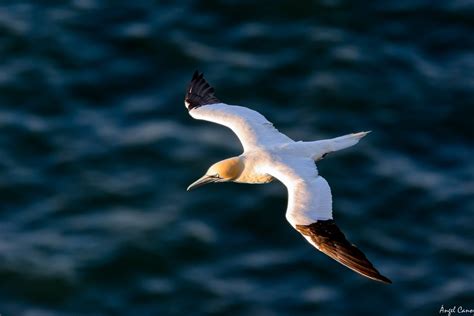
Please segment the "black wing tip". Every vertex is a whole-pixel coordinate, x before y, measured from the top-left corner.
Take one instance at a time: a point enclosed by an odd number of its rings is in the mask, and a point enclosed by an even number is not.
[[[384,276],[376,269],[373,266],[368,259],[366,259],[367,261],[370,265],[370,267],[365,267],[369,269],[369,271],[364,271],[364,272],[357,270],[352,267],[348,266],[347,267],[360,274],[361,275],[376,281],[386,284],[392,284],[392,281],[388,278]]]
[[[209,104],[219,103],[220,101],[216,98],[214,94],[215,90],[206,80],[203,73],[196,70],[194,71],[191,81],[187,89],[185,97],[185,105],[188,110]]]
[[[379,273],[378,277],[376,278],[374,278],[374,280],[379,281],[386,284],[392,284],[392,281],[388,278],[384,276]]]
[[[201,77],[201,78],[203,77],[203,73],[201,71],[200,73],[198,69],[197,68],[194,72],[192,79],[193,80],[197,79]]]
[[[362,251],[348,241],[333,219],[328,220],[321,220],[309,225],[296,225],[297,230],[304,235],[311,237],[312,241],[317,245],[319,250],[348,268],[370,279],[387,284],[392,284],[392,281],[379,273],[366,257]]]

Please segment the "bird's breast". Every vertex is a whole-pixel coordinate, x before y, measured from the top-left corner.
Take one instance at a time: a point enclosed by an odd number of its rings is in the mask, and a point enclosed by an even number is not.
[[[266,166],[272,162],[274,158],[272,152],[265,150],[253,150],[255,151],[245,153],[242,158],[244,163],[244,170],[236,180],[234,180],[235,182],[261,184],[270,182],[274,180],[274,177],[270,175],[265,172],[262,172],[263,166]]]
[[[235,180],[235,182],[241,183],[260,184],[268,183],[274,180],[274,179],[275,178],[270,175],[266,174],[254,173],[243,173],[240,177]]]

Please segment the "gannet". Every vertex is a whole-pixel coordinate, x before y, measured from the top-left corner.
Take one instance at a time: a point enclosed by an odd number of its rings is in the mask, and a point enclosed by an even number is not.
[[[334,221],[332,214],[332,193],[327,181],[319,175],[315,162],[321,160],[329,153],[355,145],[370,132],[354,133],[335,138],[308,142],[295,141],[280,132],[261,114],[246,107],[224,104],[215,95],[215,91],[204,78],[203,74],[196,71],[193,76],[185,95],[185,106],[193,118],[213,122],[230,128],[238,137],[244,150],[241,155],[220,161],[212,165],[203,176],[188,187],[188,191],[208,183],[231,182],[257,184],[268,183],[275,179],[279,180],[287,187],[288,199],[286,218],[293,227],[312,245],[317,249],[343,265],[368,278],[385,283],[392,283],[389,279],[378,272],[362,252],[354,245],[349,242]]]

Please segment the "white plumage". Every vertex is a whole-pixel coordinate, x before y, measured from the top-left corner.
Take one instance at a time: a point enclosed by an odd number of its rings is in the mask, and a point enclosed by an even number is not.
[[[244,148],[243,154],[217,163],[210,167],[204,176],[191,185],[188,190],[207,183],[230,181],[244,183],[266,183],[276,178],[286,186],[288,191],[288,202],[286,217],[290,224],[304,236],[315,247],[340,263],[369,278],[391,284],[389,279],[381,275],[372,265],[358,248],[349,243],[332,218],[332,195],[328,182],[319,175],[314,162],[321,159],[328,153],[355,145],[367,132],[362,132],[329,139],[311,142],[296,142],[280,132],[261,114],[245,107],[225,104],[219,101],[214,95],[214,89],[204,80],[203,75],[196,72],[188,88],[185,99],[185,105],[193,118],[212,122],[229,127],[238,137]]]
[[[189,112],[192,117],[196,119],[210,121],[230,128],[238,137],[243,146],[244,151],[250,151],[256,149],[294,142],[293,140],[278,131],[264,116],[257,112],[245,107],[218,103],[208,105],[204,107],[198,107]]]

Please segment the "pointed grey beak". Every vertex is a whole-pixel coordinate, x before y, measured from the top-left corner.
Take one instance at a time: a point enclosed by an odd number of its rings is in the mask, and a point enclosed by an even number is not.
[[[211,183],[218,182],[219,180],[219,178],[215,176],[209,175],[204,175],[204,176],[200,178],[187,187],[187,191],[197,188],[206,184]]]

